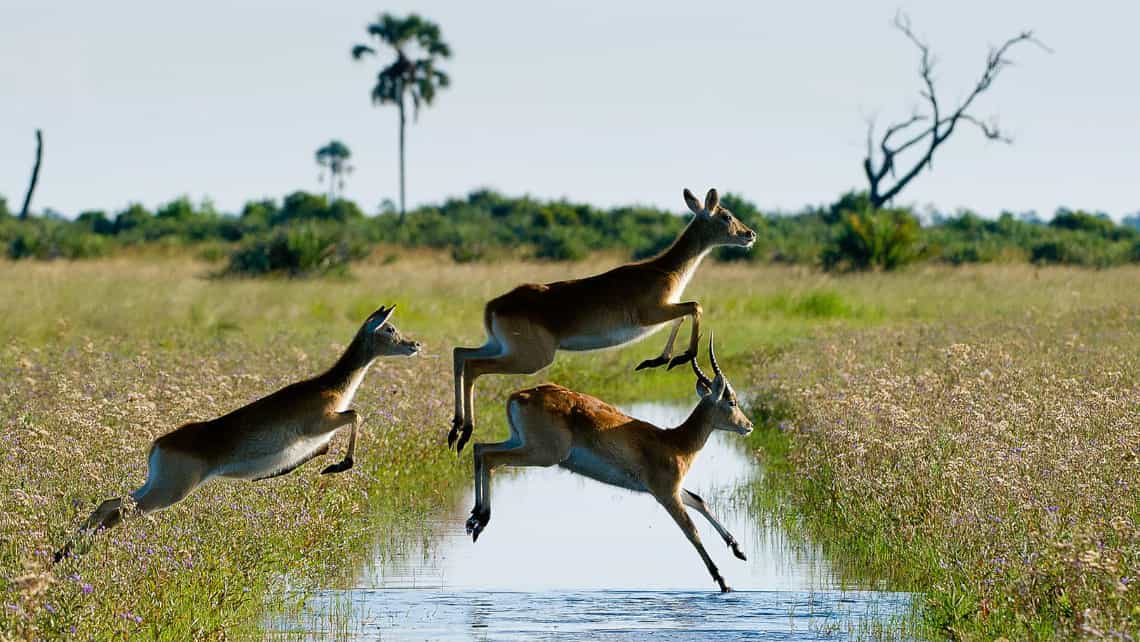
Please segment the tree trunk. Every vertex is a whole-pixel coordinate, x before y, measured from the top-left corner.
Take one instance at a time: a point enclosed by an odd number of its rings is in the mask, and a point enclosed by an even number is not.
[[[404,223],[406,213],[405,206],[405,108],[402,94],[399,101],[399,163],[400,185],[400,216],[399,220],[400,224]]]
[[[37,146],[34,165],[28,189],[23,204],[19,218],[24,221],[28,216],[30,205],[37,182],[42,160],[43,140],[42,131],[38,129],[36,131]]]

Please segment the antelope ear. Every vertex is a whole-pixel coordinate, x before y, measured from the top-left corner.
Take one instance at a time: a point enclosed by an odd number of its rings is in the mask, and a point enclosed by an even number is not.
[[[721,394],[720,399],[727,397],[731,393],[735,394],[732,386],[725,380]]]
[[[367,330],[374,332],[380,329],[385,324],[392,314],[395,308],[394,305],[386,308],[382,306],[382,307],[372,314],[366,324]]]
[[[707,193],[704,208],[710,215],[715,212],[719,204],[719,196],[717,191],[715,188],[711,188]]]
[[[722,376],[717,376],[713,381],[713,386],[709,393],[713,399],[719,401],[723,396],[727,388],[727,384],[725,380]]]
[[[695,382],[695,386],[698,397],[702,399],[709,396],[712,391],[702,380],[698,380]]]
[[[701,205],[700,201],[696,198],[688,188],[683,189],[683,196],[687,206],[694,215],[701,216],[705,214],[705,212]]]

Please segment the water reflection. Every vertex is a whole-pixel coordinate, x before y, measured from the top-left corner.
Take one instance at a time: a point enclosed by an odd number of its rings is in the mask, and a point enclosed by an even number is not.
[[[296,626],[339,630],[338,636],[381,634],[385,639],[534,639],[581,638],[586,631],[594,638],[717,639],[782,636],[843,637],[863,620],[905,612],[910,599],[902,594],[841,591],[834,586],[826,562],[814,551],[797,548],[774,526],[753,512],[747,491],[759,469],[739,434],[714,433],[686,479],[685,487],[704,497],[714,513],[740,543],[749,561],[738,561],[703,517],[692,513],[706,547],[735,593],[720,595],[688,540],[651,496],[612,488],[556,468],[520,470],[494,477],[492,519],[476,545],[465,534],[462,526],[473,500],[471,491],[441,519],[435,540],[365,569],[357,588],[311,595],[308,616],[283,628],[299,631]],[[637,404],[625,409],[629,414],[667,427],[683,422],[691,407],[662,404]]]

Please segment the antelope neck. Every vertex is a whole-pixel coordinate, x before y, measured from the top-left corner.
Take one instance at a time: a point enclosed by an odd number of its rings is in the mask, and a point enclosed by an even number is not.
[[[364,343],[363,333],[359,333],[337,361],[324,375],[328,386],[342,392],[353,393],[376,357],[367,353]]]
[[[676,240],[661,254],[655,258],[651,262],[667,272],[683,275],[691,274],[711,249],[704,243],[694,225],[690,223]]]
[[[677,449],[686,454],[692,455],[698,452],[703,448],[714,429],[711,422],[704,416],[708,412],[703,402],[698,404],[687,419],[674,429],[667,432],[672,438]]]

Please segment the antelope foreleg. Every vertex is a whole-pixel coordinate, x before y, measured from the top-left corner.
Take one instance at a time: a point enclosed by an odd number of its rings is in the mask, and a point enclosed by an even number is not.
[[[669,363],[677,334],[683,322],[683,317],[674,321],[662,353],[657,357],[642,361],[634,370],[641,370],[647,368],[655,368]]]
[[[679,496],[674,495],[666,498],[657,498],[695,548],[705,564],[712,577],[723,593],[731,590],[725,582],[719,571],[704,547],[694,524],[685,509],[682,501]]]
[[[329,419],[331,430],[336,430],[347,423],[351,423],[351,431],[345,457],[340,462],[328,466],[320,473],[323,475],[343,472],[351,468],[354,463],[354,453],[358,429],[361,421],[359,415],[355,410],[351,409],[338,413]]]
[[[693,360],[697,355],[700,332],[699,327],[702,309],[698,302],[684,302],[674,304],[663,304],[643,313],[641,322],[645,326],[652,326],[671,321],[677,321],[670,339],[670,346],[682,319],[687,316],[692,317],[692,324],[689,347],[683,354],[674,357],[668,361],[668,370]],[[652,367],[647,364],[662,365],[659,358],[643,362],[643,367]]]
[[[682,501],[684,505],[694,509],[704,517],[714,528],[722,538],[733,553],[739,559],[747,561],[746,555],[742,552],[736,539],[712,514],[707,505],[702,498],[688,490],[682,489],[681,494]]]

